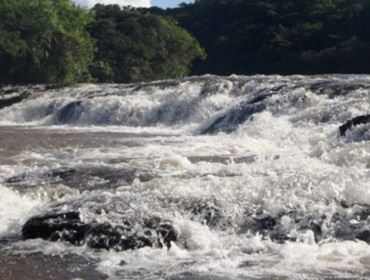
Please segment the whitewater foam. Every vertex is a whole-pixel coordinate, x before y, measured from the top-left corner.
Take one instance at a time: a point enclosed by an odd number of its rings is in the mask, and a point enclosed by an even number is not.
[[[120,225],[128,217],[137,224],[134,230],[140,231],[143,218],[154,216],[170,222],[178,236],[170,248],[147,247],[125,252],[95,251],[87,246],[80,247],[37,240],[14,240],[6,245],[8,249],[23,253],[39,251],[44,254],[62,254],[66,251],[93,259],[97,262],[99,271],[114,279],[262,279],[270,278],[307,279],[365,279],[370,277],[369,195],[370,161],[369,123],[353,125],[342,136],[339,127],[353,118],[370,114],[370,78],[366,76],[252,76],[215,77],[210,75],[171,81],[125,85],[84,85],[52,89],[29,87],[30,96],[18,103],[0,110],[2,129],[0,140],[0,236],[20,236],[23,223],[33,215],[74,211],[80,215],[81,222]]]

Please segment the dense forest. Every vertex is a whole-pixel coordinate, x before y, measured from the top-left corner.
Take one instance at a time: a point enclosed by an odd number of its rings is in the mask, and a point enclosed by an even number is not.
[[[192,4],[183,4],[180,8],[164,11],[157,9],[151,9],[156,13],[170,15],[176,18],[184,28],[194,35],[205,48],[207,53],[207,60],[196,63],[193,74],[211,73],[228,75],[233,73],[240,74],[271,73],[284,74],[360,73],[370,73],[370,0],[199,0]]]
[[[162,10],[158,8],[138,9],[113,5],[98,5],[89,10],[76,6],[69,0],[0,0],[0,83],[62,83],[85,82],[134,82],[181,77],[185,75],[210,73],[226,75],[233,74],[311,74],[334,73],[370,73],[370,0],[199,0],[192,4],[182,4],[179,8]]]
[[[171,18],[152,13],[147,10],[124,8],[114,5],[97,5],[89,11],[75,5],[69,0],[0,0],[0,83],[62,83],[85,82],[134,82],[179,77],[189,74],[191,62],[197,58],[204,58],[204,51],[194,37],[182,28]]]

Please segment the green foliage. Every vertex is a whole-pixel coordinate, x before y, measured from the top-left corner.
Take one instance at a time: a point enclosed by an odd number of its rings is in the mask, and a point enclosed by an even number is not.
[[[153,10],[160,14],[171,15],[179,21],[180,25],[194,35],[205,48],[207,53],[207,59],[196,64],[194,68],[194,74],[214,73],[219,74],[245,74],[266,73],[291,74],[295,73],[308,74],[333,73],[370,73],[370,0],[364,0],[199,0],[192,4],[184,4],[179,8],[165,11]]]
[[[89,76],[88,69],[93,53],[93,46],[92,41],[85,29],[86,25],[91,19],[91,15],[86,11],[73,5],[69,0],[0,0],[0,83],[62,83],[86,80]]]
[[[175,78],[190,74],[212,73],[226,75],[234,73],[238,74],[273,73],[283,74],[358,73],[370,73],[370,0],[198,0],[191,4],[182,4],[179,8],[163,10],[158,8],[142,9],[122,8],[116,5],[97,5],[90,11],[77,7],[69,0],[0,0],[0,83],[65,83],[90,81],[107,82],[133,82]]]
[[[92,69],[92,75],[99,81],[104,82],[108,81],[121,82],[134,82],[181,77],[189,73],[189,66],[194,59],[204,57],[204,52],[197,41],[186,31],[178,26],[173,20],[160,16],[151,14],[144,10],[123,9],[116,5],[96,5],[93,9],[95,13],[95,21],[91,23],[88,29],[92,37],[96,40],[97,46],[96,61]]]

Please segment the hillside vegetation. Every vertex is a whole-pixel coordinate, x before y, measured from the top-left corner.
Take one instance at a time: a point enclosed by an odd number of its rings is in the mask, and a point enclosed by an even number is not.
[[[207,53],[207,59],[196,64],[193,73],[238,74],[272,73],[283,74],[359,73],[370,73],[370,0],[199,0],[192,4],[184,4],[179,8],[165,11],[164,14],[173,16],[179,21],[181,26],[194,35],[205,48]],[[152,10],[158,13],[164,12],[157,9]]]
[[[0,0],[0,84],[35,83],[116,82],[122,83],[158,80],[209,73],[222,75],[237,74],[307,74],[340,73],[370,73],[370,0],[199,0],[192,4],[184,4],[174,9],[145,8],[137,9],[112,5],[97,5],[89,10],[77,6],[69,0]]]
[[[189,74],[191,62],[196,58],[203,58],[205,54],[198,42],[172,19],[155,14],[150,14],[148,10],[121,8],[115,4],[106,6],[98,5],[91,10],[87,10],[77,6],[68,0],[0,0],[0,84],[31,83],[63,83],[86,82],[133,82],[180,77]]]

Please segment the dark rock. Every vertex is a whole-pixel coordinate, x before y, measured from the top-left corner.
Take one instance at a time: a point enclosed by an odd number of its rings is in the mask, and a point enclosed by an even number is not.
[[[312,215],[302,216],[295,217],[295,222],[297,226],[298,231],[305,231],[309,230],[313,232],[316,241],[317,241],[321,240],[322,236],[322,229],[323,217],[318,218]]]
[[[143,221],[131,222],[124,221],[121,225],[114,226],[108,223],[96,223],[98,222],[86,223],[82,222],[78,212],[68,212],[35,217],[28,220],[23,227],[22,232],[24,239],[33,239],[40,238],[54,242],[59,241],[78,246],[85,244],[89,247],[95,249],[101,249],[121,251],[128,250],[132,250],[148,246],[153,247],[171,246],[171,242],[175,242],[177,238],[176,232],[172,225],[169,221],[164,221],[157,217],[152,217]]]
[[[341,214],[336,214],[332,217],[331,222],[333,225],[333,236],[338,239],[343,240],[361,240],[370,243],[370,223],[369,219],[370,213],[370,206],[357,204],[351,205],[346,205],[345,212]]]
[[[177,240],[177,236],[176,232],[171,224],[167,222],[162,224],[156,229],[158,234],[160,238],[160,243],[163,240],[164,245],[168,247],[166,248],[170,248],[171,244],[171,242],[175,242]]]
[[[82,105],[82,101],[75,101],[66,105],[58,112],[57,121],[58,124],[68,124],[73,122],[77,120],[81,116],[83,109]]]
[[[0,110],[4,108],[9,107],[15,104],[19,103],[28,97],[29,97],[29,93],[25,92],[22,93],[13,97],[5,98],[1,98],[0,101]]]
[[[365,221],[369,218],[370,214],[370,207],[366,205],[353,205],[352,208],[353,218],[356,220]]]
[[[359,230],[355,237],[356,237],[356,239],[364,241],[368,243],[370,243],[370,229],[368,228],[363,229]]]
[[[262,214],[254,217],[253,218],[253,222],[254,230],[259,231],[257,232],[271,230],[277,225],[277,219],[268,214]]]
[[[255,97],[247,103],[251,104],[255,104],[265,100],[266,99],[274,95],[275,94],[269,93],[265,93],[267,94],[261,94]]]
[[[330,98],[334,98],[338,96],[343,96],[348,94],[356,90],[363,89],[369,89],[370,87],[367,83],[361,82],[348,82],[341,80],[328,80],[324,81],[320,81],[315,83],[311,85],[309,89],[313,92],[319,94],[324,94],[328,96]]]
[[[273,215],[265,211],[249,214],[246,219],[245,223],[240,226],[240,233],[250,232],[253,234],[259,234],[265,238],[269,237],[273,240],[279,242],[284,242],[288,240],[295,241],[295,237],[290,235],[290,231],[303,232],[310,230],[313,234],[316,242],[326,238],[334,238],[340,240],[361,240],[370,243],[370,206],[366,205],[357,205],[359,204],[350,205],[341,201],[337,203],[340,210],[329,218],[325,215],[319,216],[320,215],[306,214],[298,210],[284,211],[278,214]],[[287,229],[282,222],[283,217],[289,217],[290,224]],[[323,227],[325,227],[326,231],[322,231]],[[341,207],[343,203],[346,207]]]
[[[310,215],[306,216],[296,211],[283,211],[277,215],[273,215],[267,212],[258,212],[248,216],[245,222],[241,227],[241,232],[250,232],[253,234],[259,234],[264,237],[268,237],[275,241],[280,242],[284,242],[288,240],[294,241],[296,239],[290,236],[290,232],[284,227],[282,223],[282,219],[284,216],[288,216],[294,225],[295,229],[299,232],[304,232],[308,230],[312,231],[314,235],[316,241],[321,240],[322,236],[322,232],[321,228],[322,224],[322,220]]]
[[[28,220],[23,227],[22,232],[24,239],[30,239],[41,238],[46,240],[55,241],[61,240],[69,243],[75,245],[83,245],[84,238],[90,227],[87,225],[81,222],[78,212],[67,212],[69,213],[54,214],[38,217],[34,217]]]
[[[262,103],[251,104],[247,102],[242,102],[242,103],[228,111],[227,113],[218,117],[206,128],[201,131],[201,134],[212,134],[220,132],[224,132],[229,133],[235,130],[238,126],[246,121],[253,115],[257,113],[261,112],[266,109],[266,105]]]
[[[278,221],[278,217],[275,217],[272,215],[263,211],[264,212],[259,212],[248,215],[245,221],[241,226],[240,229],[242,233],[246,232],[250,232],[253,234],[260,234],[265,235],[263,236],[269,235],[276,225],[277,225]]]
[[[108,250],[112,248],[117,249],[120,244],[121,237],[125,232],[118,227],[114,227],[107,223],[102,224],[98,224],[91,227],[87,234],[87,244],[90,248],[99,249],[106,249]]]
[[[370,122],[370,115],[363,115],[354,118],[348,121],[339,128],[340,134],[342,136],[343,136],[347,133],[345,132],[355,126],[362,124],[366,124]]]
[[[220,224],[220,222],[222,219],[222,214],[220,209],[215,206],[207,204],[206,202],[200,202],[190,208],[191,213],[207,225],[211,227],[215,227]]]
[[[4,87],[0,87],[0,96],[11,95],[9,94],[17,93],[17,92],[19,89],[15,87],[9,87],[11,88]]]
[[[254,234],[258,233],[264,235],[268,235],[268,232],[273,231],[273,230],[278,223],[278,217],[273,216],[268,213],[262,212],[263,213],[259,213],[253,214],[247,217],[246,221],[242,226],[242,231],[244,232],[249,231],[253,233]]]
[[[27,178],[26,174],[21,174],[23,175],[14,176],[7,179],[5,181],[6,184],[15,184],[19,183],[23,181]]]
[[[353,240],[361,238],[365,238],[365,236],[361,233],[364,231],[364,227],[366,226],[364,222],[353,223],[353,220],[351,223],[351,217],[347,217],[339,216],[337,213],[333,218],[331,222],[333,230],[332,229],[332,234],[334,238],[341,240]]]
[[[104,249],[108,250],[112,249],[117,251],[132,250],[148,246],[152,247],[155,243],[150,237],[134,235],[128,235],[124,228],[119,226],[113,226],[107,223],[103,224],[92,225],[91,228],[87,234],[86,237],[88,247],[95,249]]]
[[[247,103],[251,104],[255,104],[265,100],[277,94],[282,94],[282,90],[285,89],[286,89],[286,85],[280,85],[269,89],[265,89],[258,93],[257,96],[252,99]]]

